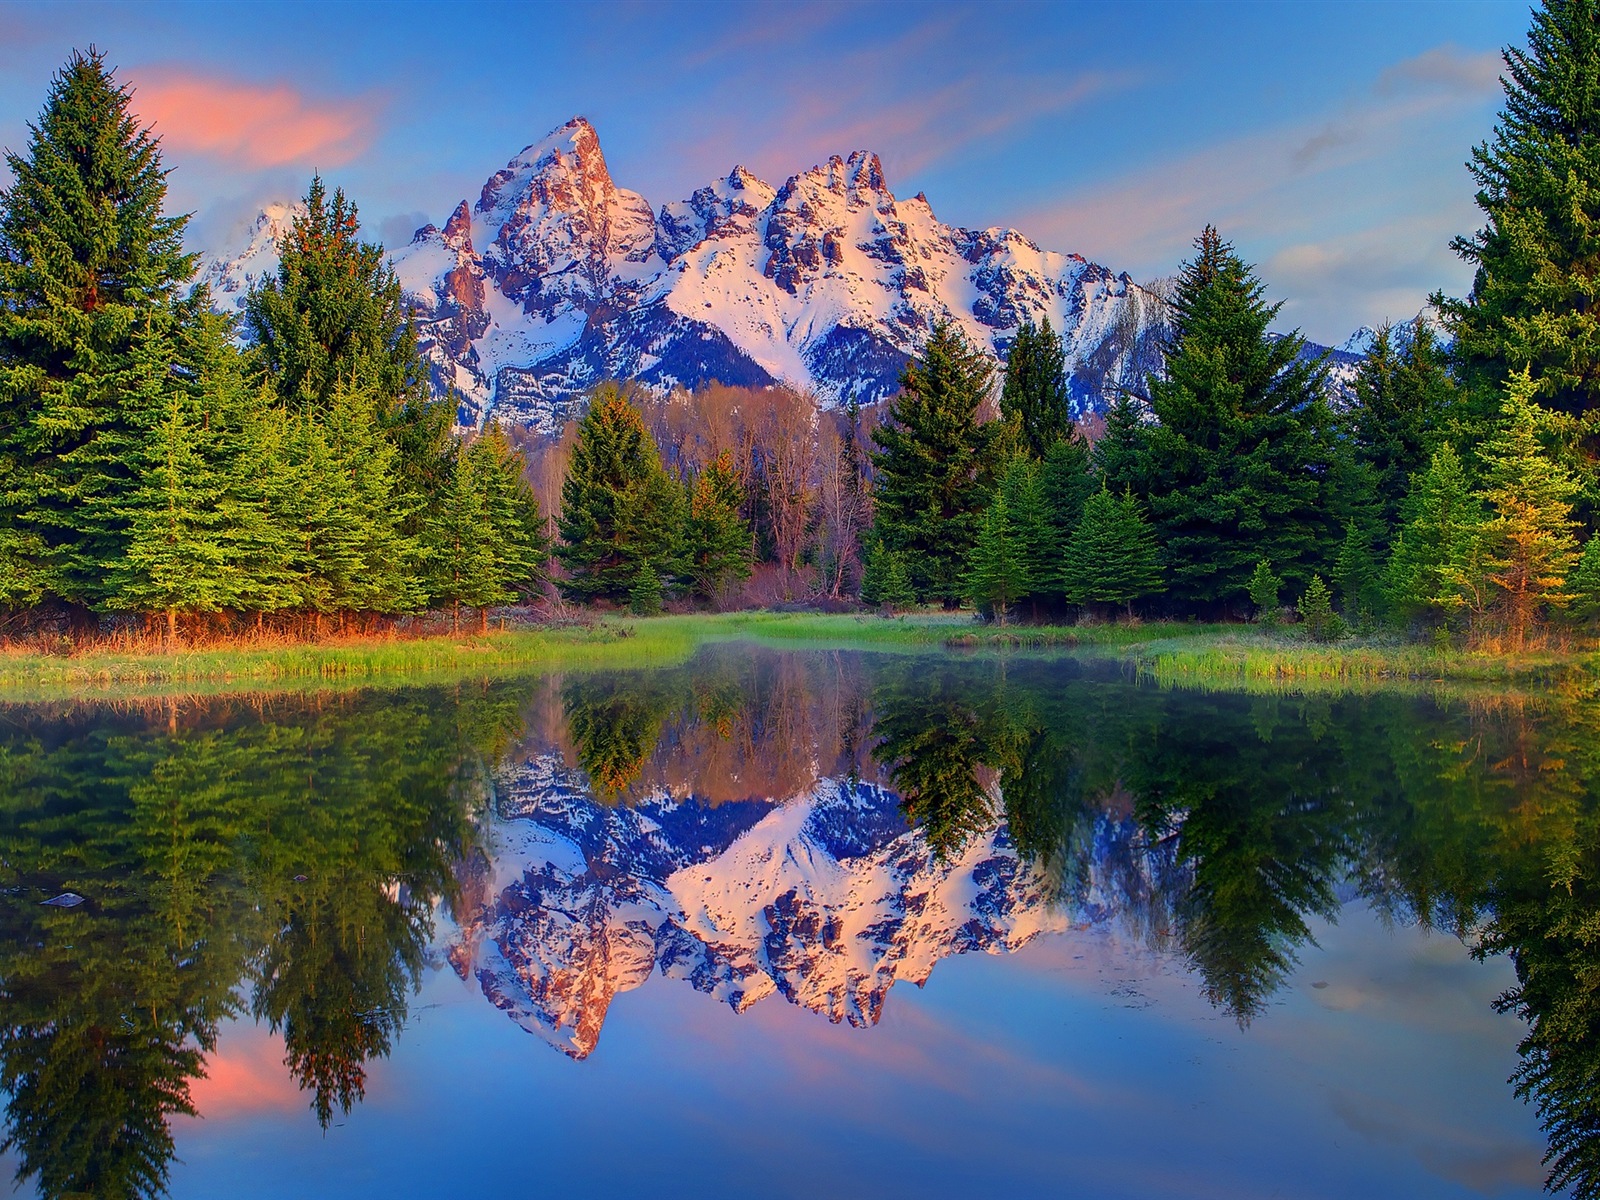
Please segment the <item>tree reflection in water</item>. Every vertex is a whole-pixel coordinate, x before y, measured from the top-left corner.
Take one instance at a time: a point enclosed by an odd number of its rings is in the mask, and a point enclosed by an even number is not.
[[[704,804],[798,795],[826,777],[886,782],[941,861],[998,828],[1062,906],[1102,905],[1152,946],[1184,956],[1212,1001],[1245,1025],[1262,1015],[1322,921],[1359,897],[1396,921],[1419,922],[1463,937],[1478,955],[1509,954],[1518,979],[1500,1006],[1528,1022],[1515,1087],[1536,1106],[1549,1138],[1552,1186],[1600,1197],[1600,701],[1587,689],[1516,698],[1444,700],[1404,694],[1289,696],[1162,691],[1056,659],[916,658],[725,647],[670,670],[559,676],[513,685],[327,698],[5,708],[0,718],[0,1082],[8,1094],[9,1146],[45,1196],[147,1197],[163,1189],[173,1152],[170,1116],[192,1111],[189,1089],[227,1016],[248,1013],[283,1035],[287,1063],[323,1124],[362,1098],[367,1064],[393,1048],[426,956],[435,905],[452,900],[459,863],[474,854],[474,811],[495,763],[514,737],[556,748],[607,804],[659,793]],[[69,889],[89,898],[79,909],[41,907],[40,900]]]

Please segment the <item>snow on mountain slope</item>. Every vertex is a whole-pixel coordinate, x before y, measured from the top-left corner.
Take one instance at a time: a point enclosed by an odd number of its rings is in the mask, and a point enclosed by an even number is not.
[[[968,230],[940,222],[923,194],[901,201],[890,191],[878,156],[862,150],[829,160],[773,186],[740,167],[660,209],[614,182],[592,125],[575,117],[489,176],[474,204],[463,199],[441,229],[427,224],[392,254],[436,388],[457,394],[462,425],[492,418],[553,433],[575,412],[586,390],[605,378],[628,378],[659,389],[711,382],[762,387],[780,382],[814,390],[825,403],[881,400],[897,391],[899,373],[940,318],[958,322],[970,339],[1002,361],[1022,319],[1049,320],[1065,341],[1075,414],[1103,410],[1122,389],[1139,391],[1160,362],[1165,310],[1156,295],[1081,256],[1046,251],[1013,229]],[[277,262],[271,236],[287,222],[288,206],[276,205],[263,215],[240,257],[211,259],[202,271],[223,307],[236,305],[245,285]]]
[[[876,1024],[892,985],[901,980],[924,983],[939,960],[954,953],[1013,951],[1042,933],[1089,925],[1107,929],[1112,911],[1108,893],[1129,887],[1128,848],[1138,838],[1133,821],[1101,820],[1081,886],[1063,902],[1017,855],[1003,827],[973,840],[948,862],[935,858],[921,831],[907,828],[895,796],[874,784],[828,779],[781,803],[757,800],[710,805],[660,795],[628,808],[597,804],[582,780],[553,754],[532,757],[502,777],[491,851],[465,887],[459,934],[447,953],[457,972],[524,1028],[578,1059],[593,1052],[614,995],[639,986],[657,970],[741,1010],[775,993],[834,1022]]]
[[[279,261],[278,241],[288,230],[294,218],[305,211],[303,204],[273,203],[264,207],[246,232],[243,247],[228,253],[203,254],[195,282],[210,287],[212,307],[220,311],[236,312],[242,309],[247,292],[265,277],[276,273]]]

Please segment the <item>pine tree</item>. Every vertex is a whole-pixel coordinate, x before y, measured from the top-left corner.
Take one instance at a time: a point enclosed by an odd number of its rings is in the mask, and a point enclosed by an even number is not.
[[[1184,267],[1172,306],[1174,331],[1163,377],[1150,380],[1151,408],[1158,422],[1142,431],[1134,489],[1143,491],[1170,568],[1173,594],[1190,604],[1224,606],[1242,596],[1254,563],[1265,556],[1290,578],[1307,578],[1311,565],[1330,552],[1336,536],[1327,484],[1334,453],[1333,418],[1323,397],[1324,366],[1301,359],[1304,341],[1298,334],[1270,337],[1267,329],[1281,307],[1264,302],[1262,283],[1211,227],[1196,240],[1197,256]]]
[[[1117,492],[1129,489],[1142,493],[1147,490],[1143,476],[1145,438],[1148,432],[1143,409],[1130,395],[1122,393],[1113,403],[1106,415],[1106,429],[1092,451],[1094,469],[1106,486]]]
[[[1583,622],[1591,621],[1600,614],[1600,535],[1590,536],[1585,544],[1581,557],[1568,578],[1566,588],[1572,599],[1567,608],[1567,615],[1573,620]]]
[[[1008,353],[1000,398],[1001,418],[1018,422],[1023,447],[1033,458],[1043,459],[1057,442],[1071,440],[1075,431],[1070,415],[1070,394],[1064,349],[1047,316],[1041,326],[1035,326],[1029,317],[1021,322]]]
[[[729,451],[725,450],[703,469],[694,481],[689,500],[689,527],[686,540],[688,570],[695,592],[708,601],[716,601],[730,584],[749,577],[753,542],[752,531],[740,511],[744,491]]]
[[[1486,575],[1499,592],[1499,605],[1515,651],[1522,650],[1528,631],[1538,624],[1546,608],[1564,606],[1570,598],[1564,583],[1579,558],[1570,508],[1578,486],[1564,468],[1550,458],[1539,441],[1540,410],[1530,401],[1536,387],[1528,371],[1512,376],[1502,410],[1502,427],[1481,453],[1485,466],[1485,480],[1477,495],[1492,513],[1482,529]]]
[[[1529,367],[1534,389],[1530,398],[1558,411],[1579,416],[1592,412],[1600,398],[1600,181],[1600,12],[1594,0],[1543,0],[1535,10],[1526,50],[1510,46],[1504,51],[1506,96],[1492,139],[1474,148],[1469,167],[1478,185],[1477,200],[1486,222],[1474,235],[1455,239],[1452,249],[1475,269],[1472,291],[1464,301],[1433,297],[1454,340],[1453,353],[1469,382],[1485,397],[1493,396],[1514,371]]]
[[[487,610],[489,606],[508,604],[536,594],[546,580],[550,549],[538,500],[525,477],[525,462],[520,452],[513,448],[498,424],[489,424],[464,452],[486,513],[490,550],[488,571],[472,602],[479,608],[481,628],[487,628]]]
[[[884,591],[890,566],[890,553],[881,541],[874,540],[867,553],[863,568],[858,597],[862,604],[878,608],[883,602]]]
[[[459,630],[461,606],[477,604],[480,591],[492,575],[493,561],[492,540],[485,498],[467,454],[458,455],[449,485],[431,507],[426,534],[428,551],[430,604],[451,607],[453,630]]]
[[[562,491],[562,511],[557,523],[562,541],[555,553],[569,575],[557,584],[565,595],[581,601],[605,600],[628,604],[643,575],[652,574],[657,588],[678,571],[684,525],[682,489],[665,474],[655,443],[641,417],[614,385],[602,385],[591,398],[589,411],[580,423],[577,442]]]
[[[1357,402],[1349,409],[1349,422],[1359,461],[1371,470],[1385,534],[1399,526],[1403,503],[1412,475],[1426,467],[1430,454],[1449,433],[1459,405],[1456,386],[1448,370],[1445,353],[1428,322],[1420,316],[1398,331],[1386,325],[1378,329],[1373,346],[1358,368],[1354,386]]]
[[[1041,464],[1020,454],[1009,462],[1001,476],[995,496],[1005,499],[1010,536],[1018,547],[1025,586],[1018,599],[1034,596],[1049,589],[1049,582],[1056,569],[1057,549],[1044,490],[1044,474]]]
[[[13,183],[0,196],[0,549],[11,592],[31,599],[46,591],[77,604],[101,604],[109,597],[107,567],[122,558],[127,546],[126,502],[134,486],[139,448],[162,418],[175,357],[175,328],[198,306],[176,300],[193,271],[194,258],[181,251],[185,218],[164,216],[166,181],[158,140],[136,122],[130,89],[118,84],[100,53],[74,54],[55,77],[25,154],[6,154]]]
[[[1282,579],[1275,574],[1267,560],[1261,559],[1256,564],[1247,584],[1247,592],[1254,607],[1256,621],[1265,625],[1273,625],[1277,623],[1280,606]]]
[[[1337,637],[1342,630],[1337,616],[1333,611],[1330,591],[1320,575],[1314,573],[1296,607],[1296,611],[1307,634],[1315,641],[1327,641]]]
[[[968,597],[978,606],[991,608],[998,623],[1004,626],[1006,609],[1027,593],[1031,583],[1028,572],[1029,547],[1013,519],[1004,492],[996,495],[984,514],[969,561],[966,579]]]
[[[1062,569],[1064,594],[1070,604],[1108,604],[1125,605],[1131,618],[1133,601],[1163,591],[1163,580],[1155,535],[1132,494],[1116,497],[1104,486],[1086,502],[1080,524],[1066,548]]]
[[[911,573],[903,554],[890,552],[882,590],[881,604],[891,612],[907,609],[916,604],[916,595]]]
[[[1381,576],[1373,553],[1371,535],[1352,519],[1346,523],[1345,539],[1341,545],[1333,570],[1333,577],[1345,615],[1351,621],[1362,623],[1379,614],[1382,604]]]
[[[1404,616],[1438,621],[1464,609],[1482,611],[1485,585],[1478,567],[1483,516],[1480,504],[1469,487],[1461,460],[1449,443],[1443,443],[1433,455],[1427,470],[1414,478],[1404,512],[1406,521],[1391,551],[1387,572],[1387,588],[1391,604]]]
[[[891,405],[888,421],[871,433],[875,445],[877,537],[907,560],[919,595],[953,606],[962,596],[962,575],[977,533],[988,492],[990,432],[978,422],[978,410],[989,391],[993,371],[987,356],[970,345],[957,326],[942,322],[935,326],[921,361],[907,365],[901,377],[901,391]]]
[[[1091,450],[1082,438],[1058,440],[1050,447],[1039,469],[1039,490],[1045,523],[1045,528],[1034,573],[1034,592],[1039,595],[1060,599],[1060,563],[1066,547],[1081,518],[1084,505],[1097,488],[1091,468]]]

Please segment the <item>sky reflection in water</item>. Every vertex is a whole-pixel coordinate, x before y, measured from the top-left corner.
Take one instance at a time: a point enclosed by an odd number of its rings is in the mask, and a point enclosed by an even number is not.
[[[1546,1136],[1509,1086],[1525,1024],[1491,1005],[1518,977],[1506,955],[1475,963],[1451,930],[1482,929],[1517,954],[1549,1035],[1530,1054],[1580,1186],[1594,1147],[1573,1085],[1594,1054],[1580,978],[1587,948],[1565,923],[1594,912],[1596,703],[1581,695],[1528,704],[1391,697],[1302,699],[1157,692],[1057,661],[912,659],[722,648],[680,669],[385,694],[144,706],[8,707],[0,726],[6,921],[0,1023],[15,1164],[32,1171],[20,1194],[144,1194],[167,1178],[173,1196],[439,1195],[565,1187],[586,1195],[707,1195],[755,1186],[778,1195],[983,1195],[1031,1187],[1115,1196],[1538,1195]],[[39,899],[69,885],[91,899],[77,914],[39,908]],[[181,1115],[184,1086],[202,1118]]]

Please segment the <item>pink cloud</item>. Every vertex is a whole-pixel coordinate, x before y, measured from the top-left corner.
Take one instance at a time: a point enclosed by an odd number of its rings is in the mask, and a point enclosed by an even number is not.
[[[261,85],[169,69],[142,76],[134,95],[134,107],[143,121],[153,124],[167,151],[209,155],[253,169],[296,164],[321,167],[342,165],[361,154],[370,144],[375,131],[376,106],[371,98],[321,99],[306,96],[287,84]]]
[[[268,1111],[297,1111],[308,1103],[284,1064],[285,1049],[281,1038],[258,1026],[235,1025],[228,1028],[216,1050],[206,1058],[205,1074],[191,1083],[191,1097],[200,1116],[221,1120]]]

